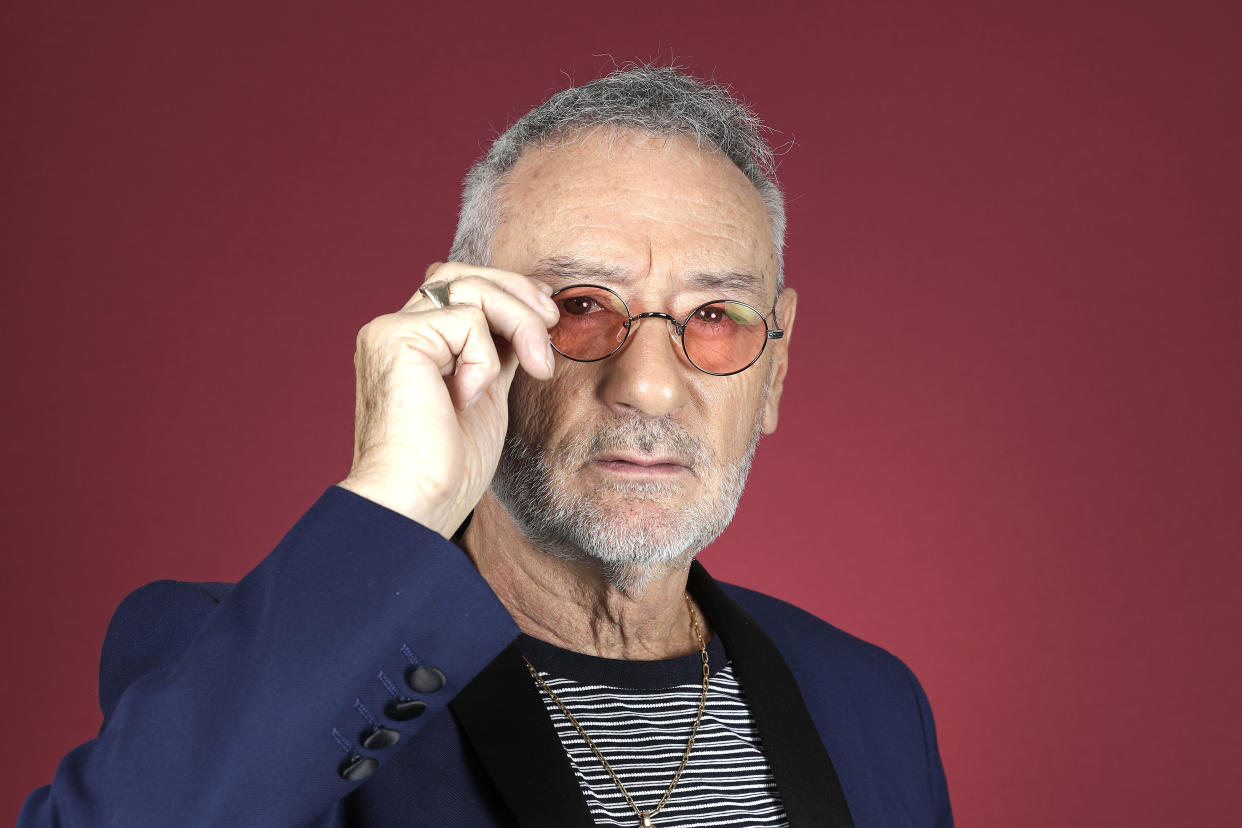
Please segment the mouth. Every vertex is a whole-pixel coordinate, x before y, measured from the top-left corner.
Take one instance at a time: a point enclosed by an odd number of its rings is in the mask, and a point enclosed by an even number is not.
[[[691,472],[691,467],[684,461],[678,457],[632,454],[607,454],[595,458],[590,465],[604,472],[629,478],[644,477],[669,477]]]

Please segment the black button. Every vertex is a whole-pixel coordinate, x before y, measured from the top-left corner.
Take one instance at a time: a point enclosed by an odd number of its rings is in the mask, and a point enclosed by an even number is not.
[[[446,681],[444,673],[437,668],[429,666],[411,667],[406,674],[407,684],[414,690],[421,693],[434,693],[443,687]]]
[[[355,755],[345,761],[340,768],[340,776],[344,779],[351,782],[363,780],[373,773],[377,769],[379,762],[374,758]]]
[[[361,743],[363,747],[369,750],[377,750],[389,747],[396,743],[400,739],[399,731],[381,726],[377,726],[361,739]]]
[[[389,718],[398,721],[409,721],[421,715],[425,710],[427,705],[424,701],[411,699],[395,699],[386,706],[385,711]]]

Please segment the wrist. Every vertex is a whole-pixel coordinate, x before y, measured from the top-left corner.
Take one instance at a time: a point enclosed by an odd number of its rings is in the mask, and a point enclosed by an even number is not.
[[[451,539],[462,520],[454,517],[456,510],[449,505],[436,506],[436,500],[413,490],[409,484],[397,486],[388,481],[371,476],[352,473],[336,485],[357,495],[404,516],[439,534],[447,539]]]

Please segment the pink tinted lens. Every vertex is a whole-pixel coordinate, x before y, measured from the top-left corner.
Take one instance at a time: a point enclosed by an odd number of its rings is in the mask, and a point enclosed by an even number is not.
[[[558,324],[550,331],[551,342],[560,353],[574,360],[589,361],[601,359],[616,351],[624,340],[629,316],[621,299],[615,294],[603,288],[580,285],[562,290],[553,297],[560,313]]]
[[[695,311],[687,322],[683,336],[687,356],[699,369],[716,374],[727,374],[739,371],[751,364],[762,353],[767,337],[767,327],[761,314],[749,306],[738,302],[722,301],[706,305]]]

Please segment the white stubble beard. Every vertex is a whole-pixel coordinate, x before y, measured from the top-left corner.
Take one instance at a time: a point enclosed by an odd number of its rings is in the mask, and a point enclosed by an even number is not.
[[[536,546],[555,557],[594,563],[612,586],[627,595],[639,592],[662,571],[683,567],[729,525],[739,503],[761,433],[761,403],[744,453],[734,462],[722,463],[680,424],[668,418],[624,417],[608,420],[591,431],[578,431],[553,450],[545,451],[526,437],[522,413],[510,410],[512,419],[491,490],[525,536]],[[585,494],[570,490],[569,479],[597,457],[612,452],[676,455],[688,464],[702,487],[718,484],[694,500],[676,497],[683,491],[681,482],[602,480]],[[665,501],[658,516],[645,509],[627,510],[624,504]],[[607,501],[609,495],[620,496],[620,507]],[[766,402],[770,379],[765,384],[761,402]]]

